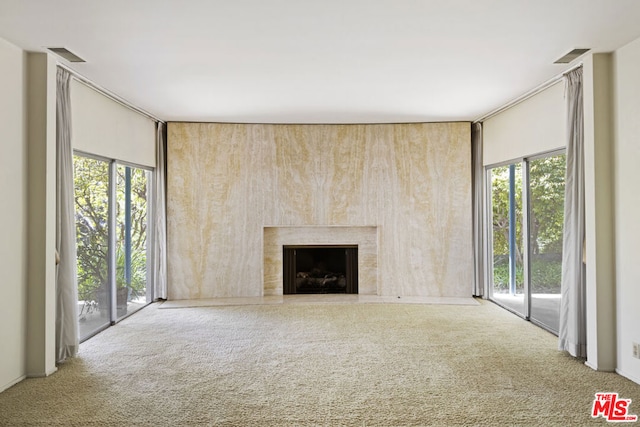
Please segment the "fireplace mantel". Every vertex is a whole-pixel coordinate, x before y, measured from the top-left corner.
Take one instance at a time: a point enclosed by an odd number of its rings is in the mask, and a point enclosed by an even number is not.
[[[374,226],[268,226],[263,228],[263,273],[263,295],[283,295],[283,246],[288,245],[358,245],[358,272],[359,282],[358,293],[368,295],[378,295],[378,228]]]

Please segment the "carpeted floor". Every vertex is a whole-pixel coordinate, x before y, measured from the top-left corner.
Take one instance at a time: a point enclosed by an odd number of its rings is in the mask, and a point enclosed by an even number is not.
[[[640,415],[640,386],[615,374],[596,372],[556,350],[556,337],[485,301],[478,305],[383,304],[295,304],[159,309],[156,303],[84,343],[78,357],[60,366],[59,372],[48,378],[26,380],[0,394],[0,425],[87,426],[190,426],[205,425],[238,426],[305,425],[402,426],[552,426],[607,424],[603,418],[591,419],[590,412],[595,392],[616,391],[621,397],[633,399],[629,412]]]

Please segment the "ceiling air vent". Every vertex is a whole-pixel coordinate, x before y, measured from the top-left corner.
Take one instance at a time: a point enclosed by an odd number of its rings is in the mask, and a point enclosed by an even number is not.
[[[47,49],[56,54],[69,61],[70,62],[86,62],[86,61],[78,56],[67,49],[63,47],[49,47]]]
[[[590,50],[591,49],[585,48],[576,48],[578,49],[574,49],[566,54],[565,55],[554,62],[556,64],[566,64],[571,62],[577,58]]]

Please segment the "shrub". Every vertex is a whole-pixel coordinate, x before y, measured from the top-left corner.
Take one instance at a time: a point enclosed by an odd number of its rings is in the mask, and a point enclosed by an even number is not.
[[[538,257],[532,261],[530,274],[532,292],[539,293],[559,293],[560,289],[562,269],[561,262],[555,257]],[[494,265],[493,275],[494,283],[494,291],[505,292],[509,292],[509,270],[508,259],[506,262],[500,258]],[[524,286],[524,278],[522,266],[516,266],[516,292],[523,292]]]

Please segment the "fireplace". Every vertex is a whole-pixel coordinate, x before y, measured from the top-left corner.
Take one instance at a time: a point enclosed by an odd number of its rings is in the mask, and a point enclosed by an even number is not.
[[[320,294],[337,293],[358,294],[358,245],[283,245],[283,294]]]
[[[357,248],[357,266],[352,265],[351,274],[357,276],[357,289],[352,290],[360,295],[376,295],[380,294],[378,282],[378,253],[379,229],[375,226],[265,226],[263,237],[263,296],[275,296],[285,294],[284,287],[284,281],[289,279],[289,283],[295,282],[295,270],[292,278],[285,279],[284,254],[284,248],[322,247]],[[287,267],[287,273],[292,268]]]

